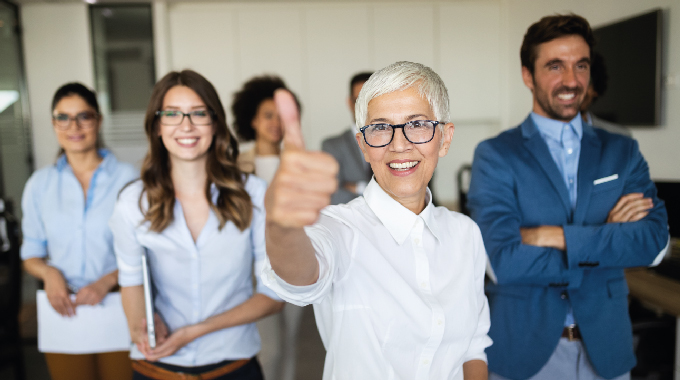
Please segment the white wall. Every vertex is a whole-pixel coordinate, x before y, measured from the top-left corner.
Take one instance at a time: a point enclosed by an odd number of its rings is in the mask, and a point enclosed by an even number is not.
[[[34,161],[37,169],[54,162],[58,149],[51,122],[51,103],[52,97],[57,88],[67,82],[78,81],[90,86],[94,85],[93,63],[90,36],[88,9],[86,3],[67,3],[55,4],[36,3],[23,5],[21,9],[21,20],[23,28],[23,43],[28,94],[31,114]]]
[[[366,3],[353,1],[303,2],[167,2],[156,0],[154,6],[157,77],[169,70],[191,68],[205,75],[217,88],[226,107],[230,106],[233,93],[251,76],[266,73],[278,73],[300,97],[303,104],[303,131],[309,148],[318,149],[323,138],[340,132],[352,121],[345,104],[349,77],[358,71],[378,69],[396,60],[411,60],[428,64],[443,77],[450,91],[452,115],[456,128],[451,153],[441,161],[437,171],[436,190],[438,197],[445,202],[456,202],[455,173],[461,164],[471,161],[474,148],[478,142],[522,121],[531,108],[531,93],[524,87],[520,76],[519,49],[525,29],[544,15],[571,11],[584,15],[595,26],[657,7],[668,9],[665,74],[680,76],[680,3],[676,0],[574,0],[568,3],[551,0],[468,0]],[[55,89],[68,80],[79,80],[87,84],[93,83],[87,7],[80,3],[33,3],[22,6],[28,84],[31,106],[36,164],[41,166],[52,162],[57,149],[49,119],[49,101]],[[649,162],[653,178],[680,180],[680,166],[673,157],[680,137],[680,90],[677,85],[664,88],[663,127],[632,130]],[[145,147],[115,147],[114,151],[134,162],[142,155]]]
[[[342,132],[352,121],[346,103],[350,78],[355,72],[378,69],[398,60],[411,60],[429,65],[439,73],[448,85],[452,101],[452,117],[458,128],[451,153],[440,162],[436,179],[436,192],[441,201],[452,202],[456,199],[454,180],[455,172],[460,165],[471,160],[473,148],[480,139],[495,134],[500,124],[501,83],[500,46],[501,5],[499,1],[488,1],[369,3],[341,2],[319,3],[207,3],[183,2],[167,4],[167,34],[156,43],[170,48],[168,69],[191,68],[203,74],[215,84],[227,108],[234,92],[250,77],[267,73],[279,74],[301,98],[303,105],[303,130],[308,148],[319,149],[323,138]]]

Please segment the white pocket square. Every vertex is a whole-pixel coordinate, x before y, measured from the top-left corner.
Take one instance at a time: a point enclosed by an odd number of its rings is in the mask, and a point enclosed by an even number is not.
[[[608,182],[618,179],[618,174],[614,174],[612,175],[595,180],[593,182],[594,185],[597,185]]]

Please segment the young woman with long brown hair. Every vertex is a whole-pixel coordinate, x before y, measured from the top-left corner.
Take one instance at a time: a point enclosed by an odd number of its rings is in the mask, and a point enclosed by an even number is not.
[[[133,183],[122,191],[110,223],[114,237],[124,307],[135,348],[131,351],[136,379],[173,379],[188,374],[201,375],[201,379],[263,379],[255,356],[261,347],[254,321],[280,310],[283,305],[274,294],[259,282],[253,295],[253,264],[258,273],[265,259],[263,201],[266,185],[262,180],[242,173],[235,164],[239,147],[227,127],[223,106],[213,86],[200,74],[187,70],[168,74],[155,85],[146,114],[145,129],[150,145],[142,169],[141,180]],[[141,257],[146,254],[155,290],[157,345],[153,349],[149,347],[144,320],[144,300],[142,282]]]

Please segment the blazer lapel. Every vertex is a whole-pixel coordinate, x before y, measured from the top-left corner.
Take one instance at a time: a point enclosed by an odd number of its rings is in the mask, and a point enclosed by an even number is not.
[[[594,187],[594,181],[598,173],[597,170],[600,166],[601,148],[601,142],[597,135],[591,126],[583,124],[583,135],[581,143],[581,150],[579,159],[578,174],[578,192],[573,224],[582,224],[585,219],[589,204],[591,194]]]
[[[571,215],[571,205],[567,188],[561,176],[558,168],[554,161],[546,144],[543,140],[537,128],[532,122],[529,116],[521,126],[522,134],[524,138],[524,144],[526,148],[534,157],[552,184],[554,189],[559,195],[567,215]]]

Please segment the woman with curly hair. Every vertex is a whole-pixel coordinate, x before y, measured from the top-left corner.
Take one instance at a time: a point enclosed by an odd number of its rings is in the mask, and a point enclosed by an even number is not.
[[[280,77],[266,75],[253,78],[246,82],[241,90],[235,94],[231,109],[235,118],[234,125],[238,136],[242,142],[254,141],[253,148],[241,153],[238,160],[239,167],[245,172],[255,174],[269,183],[278,167],[281,144],[283,137],[283,132],[276,107],[273,100],[274,91],[280,88],[287,89],[286,85]],[[299,110],[301,104],[296,100]]]
[[[227,127],[224,109],[212,84],[196,72],[186,70],[167,74],[155,85],[146,114],[145,128],[149,143],[149,150],[144,161],[140,180],[131,184],[121,192],[110,225],[113,232],[124,308],[135,347],[131,352],[136,379],[186,379],[186,374],[197,375],[202,379],[263,379],[256,356],[261,346],[254,321],[281,310],[282,304],[275,295],[258,281],[253,294],[253,267],[258,273],[265,260],[263,201],[266,185],[261,179],[243,174],[235,163],[239,147]],[[150,348],[145,323],[143,280],[141,263],[143,254],[147,257],[155,291],[157,345]]]
[[[281,88],[287,89],[283,80],[276,76],[266,75],[252,78],[244,84],[241,90],[236,93],[231,107],[235,118],[235,130],[242,141],[255,141],[252,149],[242,152],[238,160],[239,167],[245,172],[254,174],[270,183],[279,165],[279,157],[283,135],[283,131],[278,112],[273,99],[274,91]],[[257,324],[262,337],[263,346],[260,357],[267,380],[294,380],[295,370],[297,340],[302,308],[287,303],[282,313],[265,318]],[[299,111],[300,107],[299,100],[295,99]]]

